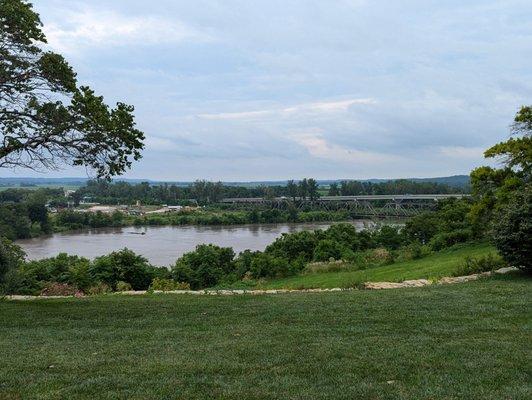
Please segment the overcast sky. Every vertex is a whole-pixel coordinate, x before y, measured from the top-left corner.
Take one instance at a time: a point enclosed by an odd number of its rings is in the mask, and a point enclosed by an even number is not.
[[[257,180],[311,177],[340,178],[427,177],[469,173],[470,169],[483,163],[482,152],[488,146],[507,137],[509,125],[519,105],[532,103],[532,1],[526,0],[217,0],[34,0],[51,47],[64,54],[77,71],[80,83],[92,86],[111,103],[122,101],[135,105],[138,125],[148,135],[143,158],[125,177],[171,180],[213,179],[228,180]],[[83,176],[86,171],[69,169],[44,176]],[[37,176],[21,169],[16,175]],[[1,171],[1,176],[12,176],[13,172]]]

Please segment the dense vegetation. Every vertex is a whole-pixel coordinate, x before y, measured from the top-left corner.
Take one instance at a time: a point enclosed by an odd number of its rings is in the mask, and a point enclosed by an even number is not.
[[[316,199],[324,190],[319,188],[315,179],[305,178],[298,182],[288,181],[286,185],[249,187],[243,186],[225,185],[219,182],[198,181],[189,186],[178,186],[174,184],[151,184],[147,182],[136,184],[124,182],[89,181],[86,186],[79,189],[71,196],[77,202],[84,198],[104,204],[133,204],[137,201],[147,204],[190,204],[192,200],[201,204],[212,204],[224,198],[264,197],[262,198],[285,197],[295,201],[299,198]],[[332,183],[325,193],[332,196],[341,195],[369,195],[392,194],[441,194],[462,192],[465,188],[458,188],[439,183],[423,182],[417,182],[409,180],[393,180],[386,182],[378,183],[354,181],[342,181],[340,185]]]
[[[53,259],[30,262],[24,261],[21,251],[4,239],[0,248],[0,275],[2,290],[9,293],[22,292],[42,293],[83,291],[88,293],[108,290],[147,289],[158,278],[157,285],[201,288],[279,278],[298,275],[312,262],[342,261],[361,269],[392,263],[398,260],[416,259],[457,244],[491,238],[506,261],[529,271],[531,263],[531,196],[530,192],[532,112],[525,106],[517,115],[513,130],[518,136],[487,150],[486,156],[504,156],[503,168],[482,167],[472,172],[473,199],[452,199],[440,202],[436,210],[419,215],[408,220],[403,228],[384,226],[377,230],[357,232],[350,224],[337,224],[324,231],[302,232],[282,236],[261,252],[246,251],[236,255],[232,249],[200,244],[195,251],[186,254],[177,261],[170,271],[149,265],[145,259],[126,250],[90,261],[62,255]],[[119,226],[125,223],[147,224],[228,223],[301,221],[310,218],[335,220],[349,217],[344,213],[300,213],[294,210],[254,210],[246,212],[196,213],[146,217],[125,221],[123,214],[83,213],[67,211],[58,214],[50,221],[44,202],[49,197],[56,196],[58,192],[38,190],[30,193],[14,190],[0,194],[5,202],[0,208],[0,234],[7,239],[30,236],[34,232],[48,232],[54,227],[78,228],[82,227]],[[491,269],[501,265],[500,259],[473,261],[465,271]],[[288,186],[294,195],[303,186],[306,194],[315,192],[315,181],[309,178],[298,185],[290,181]],[[216,185],[198,181],[190,190],[203,188],[205,201],[210,201],[209,186]],[[96,182],[90,185],[100,188],[129,188],[127,184],[112,184]],[[147,193],[152,193],[152,186],[139,185]],[[49,285],[71,285],[54,287]]]
[[[504,257],[513,264],[532,273],[532,247],[531,243],[532,233],[531,215],[532,179],[532,106],[523,106],[516,115],[512,127],[512,136],[509,140],[497,144],[485,151],[486,158],[495,158],[501,161],[502,166],[498,168],[484,166],[476,169],[471,173],[471,179],[475,204],[470,214],[473,224],[485,227],[493,239],[496,246]]]
[[[269,296],[99,296],[81,300],[67,299],[1,303],[0,353],[7,362],[0,363],[0,399],[119,399],[173,399],[177,398],[272,399],[455,399],[488,400],[530,398],[530,334],[529,329],[532,282],[524,277],[504,277],[458,285],[446,285],[391,291],[358,291],[322,294],[293,294]]]
[[[34,236],[44,233],[50,233],[53,229],[46,205],[49,199],[56,198],[62,190],[46,189],[41,189],[34,191],[15,189],[10,189],[0,192],[0,236],[12,240]]]
[[[507,265],[497,254],[497,249],[485,243],[468,243],[453,246],[449,248],[435,252],[416,254],[414,249],[406,249],[394,252],[386,252],[379,248],[367,251],[360,255],[359,259],[353,262],[344,261],[332,262],[312,262],[307,264],[301,273],[292,276],[253,281],[254,288],[265,289],[276,289],[343,288],[364,287],[365,282],[401,282],[407,280],[424,279],[435,280],[443,277],[462,276],[499,269]],[[234,286],[235,285],[218,285],[223,288]],[[240,287],[248,287],[249,283],[245,286],[241,284]]]
[[[126,249],[90,261],[81,257],[62,255],[49,259],[25,262],[20,253],[13,253],[12,247],[5,247],[4,254],[10,258],[11,268],[6,269],[2,291],[9,293],[41,293],[50,294],[55,291],[59,293],[93,293],[128,289],[145,290],[151,287],[155,279],[164,279],[164,284],[200,289],[216,286],[253,286],[265,279],[278,279],[308,272],[309,263],[324,262],[342,262],[346,268],[362,270],[425,257],[433,252],[461,243],[482,239],[480,231],[472,226],[467,217],[472,205],[468,200],[449,200],[440,203],[438,211],[412,218],[403,228],[385,225],[378,229],[357,231],[353,225],[341,223],[333,225],[326,230],[306,231],[283,235],[262,251],[245,251],[237,255],[231,248],[223,248],[212,245],[200,245],[193,251],[183,255],[170,270],[149,265],[148,261]],[[486,263],[485,269],[493,269],[502,265],[498,259]]]
[[[343,211],[305,211],[268,209],[262,210],[238,211],[211,209],[197,209],[173,213],[137,216],[128,216],[118,211],[109,214],[100,212],[80,212],[69,210],[65,210],[58,213],[51,219],[56,230],[68,230],[85,228],[116,227],[128,225],[147,226],[172,225],[178,226],[183,225],[235,225],[261,223],[313,222],[320,221],[343,221],[352,217],[351,213]]]
[[[341,221],[358,217],[354,212],[345,211],[327,211],[316,209],[309,205],[299,209],[293,204],[282,210],[260,207],[246,211],[239,210],[230,205],[223,205],[214,203],[224,197],[262,197],[285,196],[297,203],[299,197],[317,198],[319,196],[316,181],[311,178],[296,183],[290,180],[286,186],[260,187],[253,188],[232,186],[225,186],[220,183],[199,181],[188,187],[181,187],[173,185],[153,185],[142,183],[134,185],[123,182],[91,181],[67,198],[61,189],[8,189],[0,192],[0,235],[11,240],[31,237],[50,232],[87,228],[116,227],[131,225],[227,225],[257,223],[311,222],[318,221]],[[133,217],[118,211],[110,214],[101,212],[82,212],[78,209],[67,208],[83,199],[104,204],[134,204],[139,201],[143,204],[153,205],[170,204],[206,204],[203,208],[169,215],[148,215]],[[352,181],[341,183],[342,194],[448,193],[454,190],[446,185],[399,180],[375,184]],[[51,216],[46,212],[49,207],[60,211]]]
[[[438,194],[461,193],[467,192],[470,188],[452,186],[440,183],[430,182],[422,182],[403,179],[398,180],[392,180],[385,182],[376,183],[352,180],[348,181],[341,181],[340,184],[332,183],[328,191],[328,195],[332,196],[343,195],[341,196],[354,195],[361,195],[410,194]]]
[[[4,254],[10,254],[13,262],[17,264],[17,268],[10,269],[5,273],[1,290],[8,293],[35,294],[39,293],[72,295],[77,293],[96,294],[119,290],[145,290],[149,288],[153,280],[157,278],[165,279],[170,277],[168,269],[163,267],[155,267],[149,264],[145,258],[134,253],[128,249],[124,249],[105,256],[98,257],[92,261],[82,257],[61,254],[55,257],[36,261],[24,261],[20,254],[4,251]]]

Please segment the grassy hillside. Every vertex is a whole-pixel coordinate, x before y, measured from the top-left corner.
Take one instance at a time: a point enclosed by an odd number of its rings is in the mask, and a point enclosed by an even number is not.
[[[375,281],[390,281],[395,282],[404,280],[425,278],[429,279],[452,275],[467,256],[476,257],[497,252],[494,248],[487,244],[472,244],[459,246],[433,254],[421,259],[396,263],[384,266],[371,268],[364,270],[316,273],[310,274],[303,274],[287,278],[268,281],[259,285],[260,288],[272,289],[287,288],[293,289],[302,288],[319,288],[352,287],[361,282]]]
[[[376,399],[530,399],[530,364],[526,360],[530,353],[530,308],[532,281],[519,277],[500,277],[466,284],[385,291],[357,291],[323,294],[298,294],[267,296],[206,297],[162,295],[133,297],[113,296],[79,299],[20,302],[0,302],[0,399],[38,398],[43,399],[169,399],[186,398],[263,399],[286,398],[339,399],[367,398]]]

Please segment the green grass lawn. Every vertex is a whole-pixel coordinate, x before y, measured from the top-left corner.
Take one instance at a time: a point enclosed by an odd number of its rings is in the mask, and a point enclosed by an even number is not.
[[[354,291],[334,293],[220,297],[159,295],[133,297],[117,296],[18,302],[0,301],[0,399],[356,399],[529,399],[532,395],[530,380],[530,308],[532,280],[519,276],[504,276],[464,284],[383,291]]]
[[[358,283],[372,281],[389,281],[396,282],[410,279],[433,278],[438,278],[452,275],[467,256],[476,257],[497,252],[494,248],[487,244],[462,245],[430,255],[421,259],[396,263],[383,266],[370,268],[363,270],[339,272],[328,272],[308,274],[301,274],[296,276],[268,281],[260,284],[258,288],[269,289],[287,288],[291,289],[308,288],[321,288],[352,287]]]

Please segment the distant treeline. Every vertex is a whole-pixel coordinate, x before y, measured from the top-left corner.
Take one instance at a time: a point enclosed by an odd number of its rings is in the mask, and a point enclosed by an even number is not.
[[[468,192],[469,188],[465,187],[459,188],[440,183],[432,182],[423,182],[407,180],[395,180],[377,183],[358,181],[342,181],[338,184],[333,182],[329,187],[328,194],[331,196],[343,195],[341,196],[356,195],[389,195],[394,194],[398,195],[407,194],[440,194],[463,193]]]
[[[286,185],[249,187],[239,186],[227,186],[220,182],[197,181],[188,187],[167,184],[159,184],[155,185],[145,182],[138,184],[123,182],[89,181],[87,185],[77,190],[72,197],[78,202],[85,198],[104,204],[132,203],[139,201],[145,204],[185,204],[191,200],[196,201],[200,204],[208,204],[217,202],[224,198],[262,197],[267,198],[279,197],[316,199],[321,195],[369,195],[392,194],[442,194],[462,192],[466,190],[439,183],[427,182],[418,182],[407,180],[399,180],[375,183],[355,181],[343,181],[339,184],[334,183],[326,187],[319,187],[316,180],[311,177],[297,182],[289,181]]]

